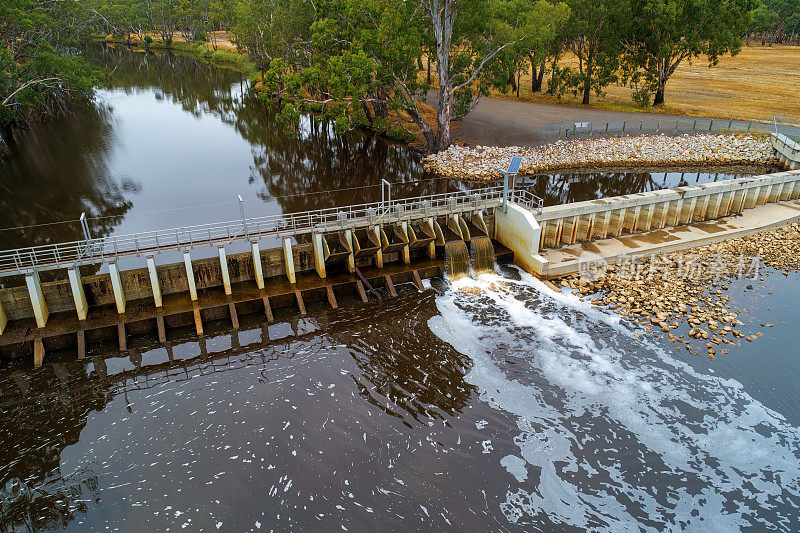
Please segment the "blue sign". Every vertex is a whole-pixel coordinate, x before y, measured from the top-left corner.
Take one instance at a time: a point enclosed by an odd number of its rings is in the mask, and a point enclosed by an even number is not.
[[[522,161],[522,157],[518,156],[514,156],[509,164],[508,168],[505,172],[508,174],[518,174]]]

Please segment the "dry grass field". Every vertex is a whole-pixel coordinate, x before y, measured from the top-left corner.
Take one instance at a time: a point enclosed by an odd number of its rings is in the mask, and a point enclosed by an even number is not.
[[[530,73],[521,76],[520,96],[493,91],[492,95],[499,98],[616,111],[643,112],[760,121],[771,120],[774,112],[793,117],[795,123],[800,122],[800,47],[776,46],[768,47],[754,46],[745,48],[735,57],[725,56],[713,68],[700,58],[690,63],[684,61],[668,83],[665,96],[666,105],[658,108],[638,106],[631,98],[632,91],[630,87],[613,85],[606,88],[604,96],[598,97],[593,94],[589,106],[582,106],[579,99],[568,93],[560,99],[541,93],[532,93],[530,89]],[[578,65],[575,56],[568,55],[561,60],[562,65]],[[420,73],[421,79],[425,76],[425,69]],[[548,75],[543,86],[546,91]]]
[[[800,47],[768,47],[754,46],[744,48],[736,57],[724,56],[716,66],[710,67],[701,58],[690,64],[684,61],[668,83],[665,96],[666,106],[662,108],[641,108],[632,101],[630,87],[609,86],[604,97],[592,96],[590,107],[623,111],[641,111],[749,120],[771,119],[774,112],[795,117],[795,122],[800,121]],[[560,103],[550,95],[534,94],[530,92],[530,74],[521,83],[520,99],[548,103]],[[562,104],[579,106],[578,100],[570,94],[561,99]],[[578,62],[574,57],[566,57],[562,63]],[[495,96],[511,98],[498,92]]]

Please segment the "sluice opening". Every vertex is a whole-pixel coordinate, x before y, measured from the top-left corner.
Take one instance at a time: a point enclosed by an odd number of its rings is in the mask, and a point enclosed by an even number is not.
[[[447,277],[450,281],[454,281],[470,274],[470,257],[466,243],[460,240],[455,240],[445,243],[445,270]]]
[[[477,237],[473,237],[470,242],[470,250],[473,270],[476,275],[485,273],[494,272],[494,264],[495,260],[494,253],[494,248],[491,239],[487,236],[481,236]]]

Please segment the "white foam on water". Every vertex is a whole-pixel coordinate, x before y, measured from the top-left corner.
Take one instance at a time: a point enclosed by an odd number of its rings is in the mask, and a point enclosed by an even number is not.
[[[428,325],[435,334],[472,359],[473,366],[465,379],[479,389],[481,398],[493,407],[515,415],[520,433],[513,439],[519,450],[520,461],[504,459],[503,467],[528,476],[515,491],[509,491],[501,509],[510,522],[534,522],[544,517],[560,524],[592,528],[733,530],[753,525],[793,529],[799,527],[795,509],[800,502],[800,430],[788,424],[783,417],[749,396],[738,381],[701,373],[650,342],[635,339],[632,332],[616,317],[596,309],[570,294],[554,292],[526,274],[518,282],[487,273],[477,279],[461,278],[435,301],[440,314],[431,318]],[[530,366],[524,378],[510,379],[491,355],[499,348]]]

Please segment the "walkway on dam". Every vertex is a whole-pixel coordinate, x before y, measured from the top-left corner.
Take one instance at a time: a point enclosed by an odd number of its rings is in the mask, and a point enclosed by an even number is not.
[[[550,279],[577,273],[582,269],[633,260],[655,254],[669,253],[747,236],[780,227],[800,220],[800,199],[776,203],[771,203],[745,210],[741,214],[723,218],[708,222],[699,222],[618,237],[578,243],[557,248],[551,248],[540,251],[540,255],[549,261],[549,267],[545,276]]]

